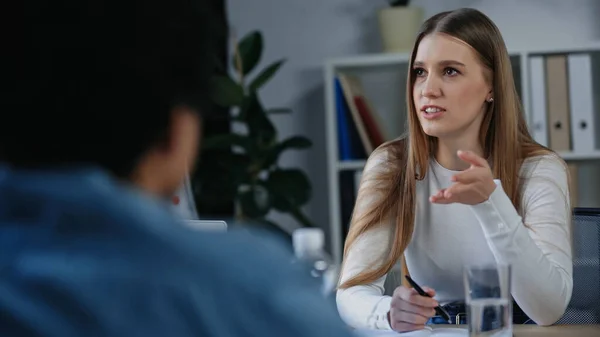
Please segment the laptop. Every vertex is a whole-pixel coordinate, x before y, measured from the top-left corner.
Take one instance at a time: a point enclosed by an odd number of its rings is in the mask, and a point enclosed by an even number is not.
[[[195,220],[185,219],[183,221],[185,225],[193,229],[211,231],[227,231],[227,222],[220,220]]]

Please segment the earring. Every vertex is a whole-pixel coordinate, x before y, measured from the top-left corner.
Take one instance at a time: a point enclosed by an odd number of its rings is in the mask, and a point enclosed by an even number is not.
[[[490,103],[493,102],[493,97],[491,97],[486,100]]]

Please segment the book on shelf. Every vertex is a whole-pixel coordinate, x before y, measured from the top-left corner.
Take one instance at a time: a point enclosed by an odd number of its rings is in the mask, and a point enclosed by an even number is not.
[[[362,159],[366,158],[366,152],[361,142],[358,131],[355,125],[351,120],[350,114],[339,79],[335,78],[335,98],[338,141],[339,159],[341,161]]]
[[[340,149],[340,160],[350,160],[365,159],[375,148],[384,143],[387,138],[384,134],[380,118],[376,113],[372,105],[366,96],[361,82],[359,78],[350,74],[338,73],[335,79],[335,94],[336,112],[338,131],[338,145]]]

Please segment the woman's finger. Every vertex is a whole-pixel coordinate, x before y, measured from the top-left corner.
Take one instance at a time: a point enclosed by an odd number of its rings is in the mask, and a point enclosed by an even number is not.
[[[453,182],[457,182],[465,184],[467,184],[475,182],[481,180],[482,174],[482,173],[481,169],[475,168],[473,169],[468,169],[452,176],[451,179]]]
[[[400,292],[400,296],[404,301],[414,305],[429,308],[433,308],[439,305],[437,301],[432,298],[420,295],[416,290],[412,288],[408,289],[409,288],[405,288]]]
[[[408,323],[418,325],[423,325],[428,321],[430,317],[408,311],[400,311],[393,317],[396,321]]]
[[[452,202],[456,202],[461,196],[462,195],[474,189],[474,185],[472,184],[468,184],[456,183],[451,186],[447,189],[445,190],[444,195],[444,199],[448,200]]]
[[[421,288],[426,292],[426,293],[432,297],[434,297],[436,293],[434,289],[433,289],[425,286]]]
[[[430,202],[439,203],[444,203],[444,195],[445,189],[442,189],[435,194],[429,197],[430,201]]]
[[[396,321],[391,322],[391,326],[394,331],[401,332],[406,332],[420,330],[424,329],[426,327],[423,325],[416,325],[404,322]]]

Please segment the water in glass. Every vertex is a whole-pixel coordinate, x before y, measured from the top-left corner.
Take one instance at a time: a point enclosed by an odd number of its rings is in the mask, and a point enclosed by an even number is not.
[[[464,279],[465,283],[468,328],[470,337],[481,337],[485,336],[504,337],[512,337],[512,301],[510,281],[511,281],[511,269],[509,265],[497,264],[488,265],[468,266],[465,269]]]
[[[511,303],[507,299],[497,298],[485,298],[481,299],[471,300],[467,305],[467,315],[469,330],[469,335],[472,337],[477,336],[512,337],[511,310]]]

